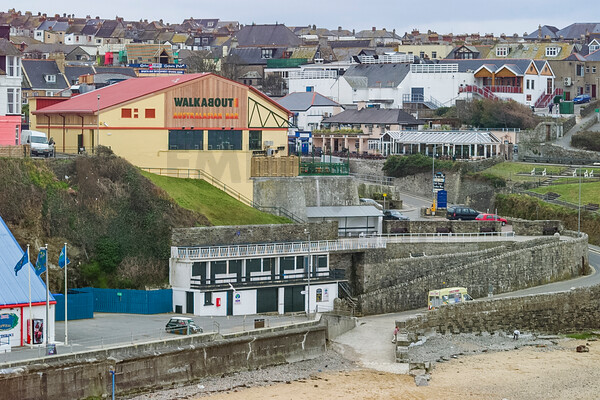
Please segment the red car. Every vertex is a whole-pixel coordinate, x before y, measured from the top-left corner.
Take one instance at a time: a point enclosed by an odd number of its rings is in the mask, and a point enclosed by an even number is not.
[[[499,221],[503,224],[501,225],[503,226],[507,224],[507,220],[495,214],[479,214],[475,219],[475,220],[480,221]]]

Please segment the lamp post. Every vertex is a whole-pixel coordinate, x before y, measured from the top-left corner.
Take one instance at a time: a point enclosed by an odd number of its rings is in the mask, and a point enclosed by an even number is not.
[[[579,175],[579,192],[578,211],[578,236],[580,236],[580,231],[581,231],[580,227],[581,223],[581,189],[582,185],[581,168],[578,169]]]
[[[434,142],[433,146],[432,163],[432,212],[434,213],[436,208],[435,191],[435,159],[436,149],[436,145]]]
[[[310,231],[307,229],[305,229],[304,232],[307,236],[308,240],[308,263],[307,268],[308,266],[307,281],[307,318],[310,318],[310,278],[312,266],[312,260],[310,246]]]
[[[100,133],[99,135],[100,125],[99,117],[100,115],[100,104],[99,106],[100,98],[100,94],[97,94],[97,136],[96,147],[99,147],[99,139]]]

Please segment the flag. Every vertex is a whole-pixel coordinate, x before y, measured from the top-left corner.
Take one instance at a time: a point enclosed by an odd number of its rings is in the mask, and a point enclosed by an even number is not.
[[[28,261],[28,254],[27,250],[26,250],[22,257],[17,263],[14,268],[15,272],[16,277],[18,273],[22,268]]]
[[[59,257],[58,263],[59,267],[63,268],[70,263],[70,260],[64,256],[66,255],[67,248],[66,250],[66,245],[65,244],[64,246],[61,250]],[[66,259],[66,261],[65,262],[65,257]]]
[[[46,255],[47,249],[43,248],[40,248],[35,267],[36,273],[39,277],[42,273],[46,271]]]

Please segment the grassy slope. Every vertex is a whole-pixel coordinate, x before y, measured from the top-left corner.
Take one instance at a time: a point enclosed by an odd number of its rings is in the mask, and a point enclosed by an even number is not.
[[[532,189],[532,191],[543,194],[550,192],[560,194],[559,200],[575,204],[578,204],[579,200],[579,183],[573,183],[571,184],[566,184],[554,185]],[[592,182],[588,183],[583,183],[581,187],[581,204],[584,205],[590,203],[600,203],[600,182]]]
[[[177,178],[161,176],[141,171],[141,173],[164,190],[183,208],[201,213],[206,216],[213,225],[241,225],[290,223],[288,219],[259,211],[242,203],[206,182],[202,180]]]
[[[527,182],[525,181],[537,181],[540,177],[541,172],[545,167],[548,175],[558,175],[566,167],[552,166],[541,166],[537,164],[533,164],[510,162],[504,162],[495,165],[481,172],[490,174],[514,181]],[[528,176],[518,175],[516,174],[523,173],[529,174],[533,168],[536,168],[537,176]]]

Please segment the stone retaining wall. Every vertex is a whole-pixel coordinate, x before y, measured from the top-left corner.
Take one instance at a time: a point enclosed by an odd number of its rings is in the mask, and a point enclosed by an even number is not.
[[[338,240],[338,226],[337,221],[328,221],[319,223],[255,225],[229,226],[183,228],[173,229],[172,238],[172,246],[212,246],[257,243],[266,243],[300,241],[307,241],[307,236],[303,230],[310,231],[311,241],[324,240]]]
[[[30,153],[30,145],[26,145],[10,146],[0,146],[0,157],[20,158],[24,158],[29,157]]]
[[[544,334],[553,334],[588,331],[600,329],[600,308],[597,303],[600,296],[600,285],[587,288],[581,288],[564,292],[497,299],[492,299],[465,303],[444,307],[428,312],[424,315],[407,321],[405,325],[408,330],[422,335],[431,331],[442,333],[463,333],[495,332],[502,331],[509,333],[518,328],[521,332],[534,332]]]
[[[478,233],[483,231],[500,232],[502,226],[501,222],[491,221],[465,221],[443,220],[419,221],[407,221],[389,220],[383,222],[383,233],[439,233],[445,231],[442,233]]]
[[[563,241],[558,237],[542,238],[513,245],[504,249],[500,247],[473,253],[455,252],[460,243],[454,244],[454,253],[446,256],[422,257],[374,263],[365,260],[363,290],[358,297],[363,315],[396,312],[427,306],[427,291],[436,288],[458,286],[467,287],[471,295],[476,298],[487,296],[489,291],[498,294],[570,278],[588,273],[589,269],[587,246],[587,234],[581,237]]]
[[[564,226],[560,220],[540,220],[534,221],[515,218],[508,218],[509,224],[512,225],[515,235],[534,236],[538,236],[551,234],[554,232],[562,233],[564,230]]]
[[[117,395],[121,397],[144,390],[171,386],[175,384],[187,384],[207,376],[261,368],[272,365],[283,364],[317,357],[325,352],[327,331],[325,323],[308,323],[277,330],[260,330],[233,335],[226,335],[220,340],[217,336],[215,341],[196,340],[204,336],[215,336],[210,334],[174,340],[166,347],[157,348],[157,344],[127,346],[134,354],[130,354],[122,348],[83,353],[78,357],[67,356],[47,358],[7,368],[4,364],[0,370],[0,399],[39,400],[53,400],[106,397],[110,395],[111,377],[109,371],[113,369],[117,377]]]

